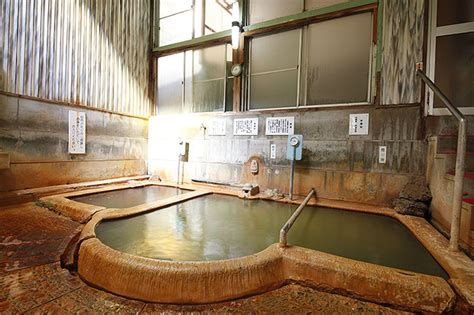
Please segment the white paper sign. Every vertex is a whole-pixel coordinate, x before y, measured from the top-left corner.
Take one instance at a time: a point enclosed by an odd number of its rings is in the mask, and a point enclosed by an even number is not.
[[[233,131],[234,135],[258,135],[258,118],[247,118],[243,119],[234,119]]]
[[[349,121],[349,135],[368,135],[369,125],[369,114],[350,114]]]
[[[266,135],[290,135],[294,134],[294,117],[268,117],[270,118],[266,118]]]
[[[86,154],[86,116],[85,112],[81,112],[69,110],[69,139],[68,150],[69,154]]]
[[[209,122],[209,130],[208,135],[215,136],[225,135],[226,133],[226,123],[225,125],[226,120],[224,119],[214,119]]]

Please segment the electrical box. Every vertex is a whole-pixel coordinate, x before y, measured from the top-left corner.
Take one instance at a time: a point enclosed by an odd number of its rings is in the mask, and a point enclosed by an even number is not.
[[[287,159],[290,160],[301,160],[302,158],[303,139],[303,135],[290,135],[289,137],[288,135],[287,148]]]
[[[272,159],[276,159],[276,144],[271,144],[270,147],[270,158]]]
[[[368,135],[369,129],[369,115],[370,114],[367,113],[363,114],[350,114],[349,121],[349,135]]]
[[[384,164],[386,163],[387,151],[387,147],[385,146],[379,146],[379,162],[380,164]]]

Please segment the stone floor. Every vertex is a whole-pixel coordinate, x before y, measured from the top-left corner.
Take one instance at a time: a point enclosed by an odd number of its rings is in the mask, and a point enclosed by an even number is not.
[[[350,313],[375,314],[400,314],[404,313],[383,306],[338,295],[319,291],[296,284],[290,284],[279,289],[259,295],[227,302],[204,305],[177,305],[146,303],[117,296],[88,286],[76,275],[60,267],[59,259],[71,238],[82,229],[81,225],[46,209],[37,207],[32,202],[22,205],[0,208],[0,314],[27,313],[103,313],[108,312],[131,313],[283,313],[345,314]]]

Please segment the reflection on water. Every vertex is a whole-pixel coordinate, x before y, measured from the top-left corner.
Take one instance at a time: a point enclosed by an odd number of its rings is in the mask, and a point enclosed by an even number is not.
[[[75,201],[110,208],[126,208],[152,202],[184,193],[189,192],[189,191],[179,189],[171,187],[161,186],[146,186],[144,187],[130,188],[107,192],[69,198]]]
[[[280,229],[297,206],[262,200],[244,200],[233,197],[216,195],[208,195],[146,214],[128,218],[103,222],[97,228],[96,232],[99,239],[112,248],[135,255],[171,260],[192,261],[215,260],[233,258],[254,254],[277,242]],[[447,275],[425,249],[405,227],[395,220],[387,217],[326,208],[307,206],[288,234],[289,243],[300,246],[354,259],[407,270],[441,276],[447,279]]]

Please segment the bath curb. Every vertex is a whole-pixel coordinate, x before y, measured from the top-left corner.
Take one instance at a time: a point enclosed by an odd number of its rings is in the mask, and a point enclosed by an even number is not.
[[[87,282],[95,286],[119,295],[150,302],[181,304],[198,304],[219,302],[265,292],[281,286],[289,281],[311,283],[315,286],[337,291],[364,300],[394,307],[398,309],[419,312],[447,312],[454,306],[455,294],[446,281],[440,278],[357,261],[295,246],[283,249],[274,244],[254,255],[228,260],[201,262],[174,262],[136,256],[114,250],[93,237],[82,241],[79,251],[78,273]]]
[[[472,293],[474,287],[472,269],[472,262],[459,253],[452,253],[447,251],[447,241],[430,226],[428,222],[418,218],[396,214],[393,209],[342,201],[318,200],[309,204],[360,212],[388,216],[398,221],[408,229],[428,250],[448,273],[450,277],[449,282],[454,289],[449,288],[448,283],[440,278],[405,271],[344,258],[344,268],[350,268],[350,265],[366,264],[364,268],[371,271],[375,268],[382,268],[383,274],[392,273],[394,278],[404,275],[400,278],[410,278],[414,275],[420,276],[424,279],[439,279],[435,281],[429,280],[429,287],[441,280],[436,286],[441,286],[442,295],[435,294],[436,301],[429,301],[418,296],[418,302],[411,301],[410,297],[418,294],[415,284],[402,284],[409,294],[403,293],[403,297],[395,297],[394,300],[383,296],[379,297],[357,288],[357,281],[353,282],[354,287],[344,287],[342,283],[331,284],[320,280],[289,271],[290,267],[282,267],[284,275],[281,279],[274,278],[273,282],[268,284],[268,288],[275,288],[289,282],[295,281],[338,292],[344,292],[344,295],[353,295],[360,299],[393,306],[399,309],[426,312],[438,312],[449,311],[453,306],[455,297],[453,289],[463,297],[472,309]],[[237,191],[207,187],[203,190],[203,186],[185,184],[178,187],[195,191],[157,201],[153,203],[140,205],[135,207],[122,209],[104,209],[94,213],[84,228],[80,236],[77,261],[79,270],[84,257],[80,255],[82,247],[90,243],[85,241],[95,240],[95,226],[103,220],[121,218],[144,213],[206,194],[213,193],[240,196]],[[154,185],[161,186],[173,186],[169,183],[148,182],[142,182],[137,185],[117,186],[89,191],[74,192],[57,196],[66,198],[67,197],[94,193],[140,186]],[[91,272],[92,277],[89,281],[84,274],[83,279],[91,284],[121,295],[128,296],[129,295],[113,291],[94,282],[94,276]],[[280,253],[284,266],[289,261],[299,261],[294,255],[287,256],[284,251]],[[276,200],[264,195],[260,195],[250,199]],[[371,279],[369,272],[364,279],[370,282],[380,282],[380,279]],[[320,257],[327,254],[307,249]],[[255,292],[247,294],[261,293],[267,291],[259,288]],[[287,249],[287,253],[295,251],[295,246]],[[292,203],[297,201],[277,200],[281,202]],[[242,294],[231,298],[240,297],[246,294]],[[176,303],[171,300],[165,303]],[[308,250],[300,247],[300,251]],[[218,286],[211,290],[219,290]],[[223,300],[218,298],[212,302]],[[202,301],[189,303],[205,303]],[[129,262],[133,264],[133,258]],[[106,246],[98,241],[102,246]],[[395,280],[394,285],[398,285]]]

